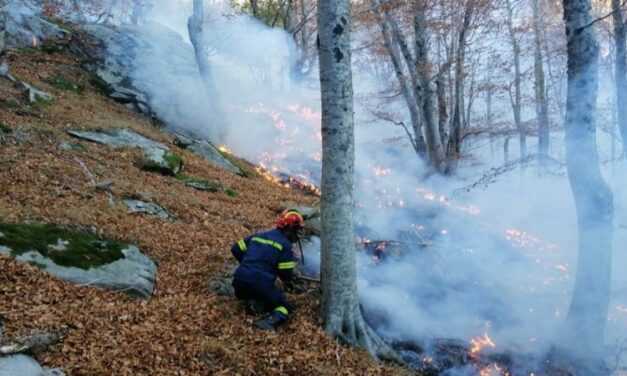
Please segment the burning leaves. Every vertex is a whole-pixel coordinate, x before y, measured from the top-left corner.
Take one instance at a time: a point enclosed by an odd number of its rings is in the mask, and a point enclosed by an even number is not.
[[[536,236],[524,231],[516,229],[505,229],[505,235],[506,239],[512,242],[515,247],[519,248],[528,249],[532,249],[544,252],[545,251],[551,252],[557,250],[558,246],[555,244],[547,242],[543,240]]]
[[[470,342],[471,346],[469,351],[470,357],[478,357],[483,350],[488,349],[492,349],[496,348],[496,345],[486,332],[485,335],[473,338]]]

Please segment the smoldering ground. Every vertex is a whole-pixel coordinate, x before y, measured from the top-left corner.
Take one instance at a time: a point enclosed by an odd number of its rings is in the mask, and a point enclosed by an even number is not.
[[[356,167],[357,183],[355,220],[358,236],[374,240],[405,240],[411,247],[402,254],[377,263],[367,252],[359,255],[359,288],[363,304],[373,326],[389,339],[422,342],[435,338],[458,338],[467,341],[490,337],[484,351],[515,351],[541,354],[550,345],[568,310],[576,267],[576,216],[565,175],[538,176],[533,169],[501,175],[490,186],[452,195],[454,191],[481,175],[484,168],[464,167],[463,180],[434,177],[422,181],[425,170],[407,142],[387,142],[405,137],[402,129],[374,121],[361,99],[371,97],[371,90],[380,86],[367,71],[356,70]],[[319,178],[320,136],[319,94],[315,76],[297,83],[290,77],[290,63],[296,54],[288,36],[222,4],[211,4],[207,10],[208,20],[205,25],[211,46],[209,58],[215,70],[215,82],[226,117],[227,129],[215,129],[214,114],[205,111],[209,99],[204,93],[187,34],[187,20],[191,12],[191,1],[158,0],[152,9],[147,23],[132,30],[144,41],[135,58],[133,78],[137,86],[148,93],[152,107],[168,126],[189,131],[224,143],[238,155],[296,175],[302,174],[316,182]],[[627,240],[625,210],[627,193],[618,183],[621,177],[608,171],[608,178],[614,181],[617,207],[613,292],[607,331],[608,356],[619,349],[613,345],[625,339],[627,331],[627,278],[622,271],[627,259],[622,249]],[[319,245],[314,242],[308,246],[307,266],[315,271]],[[486,145],[475,153],[484,166],[489,165]],[[476,370],[458,369],[459,375]],[[561,134],[556,133],[553,137],[559,145]]]

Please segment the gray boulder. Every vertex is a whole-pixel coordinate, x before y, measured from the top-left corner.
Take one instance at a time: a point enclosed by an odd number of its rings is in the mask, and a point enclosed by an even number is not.
[[[25,355],[12,355],[14,356],[0,357],[0,376],[64,376],[65,374],[59,369],[52,369],[41,367],[37,361],[30,357]]]
[[[36,2],[25,0],[8,0],[4,6],[0,7],[0,19],[5,19],[5,41],[6,47],[12,48],[29,47],[47,40],[54,39],[63,38],[69,35],[67,31],[45,19],[41,13],[41,8]]]
[[[182,171],[183,165],[182,159],[163,144],[156,142],[128,129],[113,129],[104,131],[79,131],[71,130],[67,132],[75,137],[109,146],[114,148],[135,147],[142,149],[144,156],[140,164],[143,169],[157,172],[169,175],[176,175]]]
[[[116,27],[105,25],[86,25],[82,27],[82,32],[72,37],[70,48],[85,62],[84,66],[96,75],[106,93],[117,101],[123,103],[139,112],[158,119],[167,125],[167,130],[174,132],[179,129],[193,130],[195,125],[202,123],[203,128],[194,133],[203,134],[203,138],[215,136],[210,129],[205,129],[206,105],[210,99],[206,98],[199,76],[192,47],[176,32],[155,22],[140,26],[126,26]],[[241,175],[243,171],[232,163],[211,143],[195,137],[180,136],[181,146],[199,155],[215,166]],[[186,97],[190,99],[183,103],[177,99]],[[189,96],[189,92],[195,92],[195,96]]]
[[[57,277],[80,285],[100,287],[117,291],[123,291],[135,296],[148,297],[153,293],[157,265],[135,246],[101,239],[91,234],[71,231],[52,225],[30,224],[0,224],[0,253],[14,257],[16,260],[34,265]]]
[[[129,129],[110,129],[112,130],[100,131],[76,131],[72,130],[68,131],[69,134],[75,137],[109,146],[114,148],[133,147],[138,147],[144,150],[159,149],[168,150],[167,146],[145,137]]]
[[[172,218],[168,211],[156,204],[132,199],[125,199],[124,202],[128,208],[130,213],[137,213],[150,215],[159,217],[160,219],[167,220]]]
[[[200,156],[207,161],[217,167],[239,175],[244,175],[243,171],[226,158],[218,148],[208,141],[189,136],[184,136],[180,134],[177,134],[175,142],[179,147],[186,149]]]

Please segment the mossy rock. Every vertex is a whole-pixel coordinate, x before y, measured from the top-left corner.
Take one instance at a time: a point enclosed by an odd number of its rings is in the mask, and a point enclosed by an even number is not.
[[[182,182],[187,186],[201,191],[214,192],[218,192],[223,190],[223,185],[218,181],[201,179],[185,175],[186,174],[179,174],[175,177]]]
[[[113,91],[113,90],[109,84],[104,80],[97,75],[93,73],[90,77],[89,82],[94,88],[98,92],[102,95],[105,96],[109,96]]]
[[[127,245],[114,241],[101,239],[93,234],[82,232],[74,232],[55,225],[47,224],[0,224],[0,248],[4,247],[9,249],[10,254],[15,257],[31,251],[35,251],[50,259],[57,265],[87,269],[109,264],[124,257],[122,251]]]
[[[231,154],[223,151],[218,148],[217,149],[221,156],[240,171],[236,174],[242,177],[249,178],[259,177],[258,173],[249,167]]]
[[[64,77],[65,76],[57,75],[48,79],[47,82],[57,89],[67,91],[73,92],[77,94],[82,94],[84,91],[84,86],[71,81]]]
[[[156,148],[149,150],[145,150],[144,158],[140,163],[143,170],[152,172],[156,172],[165,175],[176,176],[183,170],[183,161],[181,157],[174,153],[163,149]]]

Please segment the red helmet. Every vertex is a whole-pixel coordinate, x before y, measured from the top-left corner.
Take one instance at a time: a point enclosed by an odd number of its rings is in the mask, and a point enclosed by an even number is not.
[[[286,229],[290,228],[298,230],[304,228],[304,219],[301,213],[295,210],[286,210],[277,218],[276,223],[276,227],[279,229]]]

